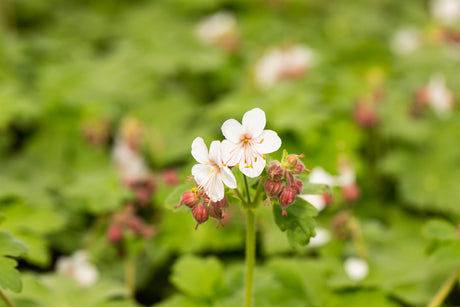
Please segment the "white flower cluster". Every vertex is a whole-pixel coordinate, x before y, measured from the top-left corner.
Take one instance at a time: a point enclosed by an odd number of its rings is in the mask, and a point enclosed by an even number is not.
[[[312,66],[314,55],[313,51],[308,47],[301,45],[295,45],[287,47],[268,50],[259,60],[256,64],[255,69],[255,78],[258,85],[262,88],[267,88],[271,87],[283,79],[300,77]]]
[[[241,124],[234,119],[230,119],[224,122],[221,129],[223,134],[226,138],[224,141],[213,141],[210,146],[209,151],[201,137],[197,137],[193,142],[191,148],[192,155],[199,164],[194,165],[192,169],[192,174],[198,186],[198,190],[203,191],[213,203],[224,198],[224,184],[231,188],[236,188],[236,180],[229,167],[234,166],[238,168],[245,175],[249,177],[256,177],[261,174],[266,164],[265,154],[273,152],[279,149],[281,145],[281,140],[275,131],[269,130],[264,130],[266,123],[265,112],[257,107],[244,114],[243,119]]]
[[[68,257],[63,257],[59,258],[56,264],[56,271],[61,274],[66,275],[76,280],[81,287],[87,287],[91,286],[97,282],[99,278],[99,273],[97,269],[94,265],[89,262],[87,251],[79,250],[72,255]]]

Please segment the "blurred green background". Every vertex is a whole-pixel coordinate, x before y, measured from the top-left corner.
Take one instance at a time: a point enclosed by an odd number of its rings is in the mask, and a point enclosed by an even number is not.
[[[458,105],[460,74],[460,0],[407,1],[385,0],[326,1],[308,0],[168,0],[4,0],[0,1],[0,230],[16,238],[16,252],[0,251],[0,284],[18,307],[110,306],[239,306],[243,300],[244,219],[239,205],[230,206],[224,227],[217,228],[213,219],[194,230],[195,223],[187,207],[173,210],[179,199],[167,196],[188,179],[193,161],[189,147],[195,137],[202,136],[208,145],[213,139],[224,139],[219,128],[228,117],[240,120],[246,111],[258,106],[266,112],[268,128],[277,131],[289,153],[305,153],[303,161],[308,169],[322,168],[336,179],[332,198],[316,219],[323,238],[305,247],[292,248],[275,224],[271,208],[261,206],[258,211],[257,262],[255,281],[255,306],[426,306],[442,285],[460,265],[459,217],[460,213],[460,116]],[[77,269],[61,263],[80,250],[85,250],[83,276],[91,281],[74,280]],[[366,274],[357,277],[344,266],[350,258],[359,258]],[[435,306],[460,306],[460,292],[456,282],[443,304]],[[22,283],[21,288],[9,256],[17,257]],[[281,150],[270,155],[274,159],[281,159]]]

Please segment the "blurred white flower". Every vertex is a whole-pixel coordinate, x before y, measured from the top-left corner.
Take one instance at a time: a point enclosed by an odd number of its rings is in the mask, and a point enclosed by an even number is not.
[[[143,157],[127,142],[122,138],[118,137],[115,142],[112,153],[112,157],[120,176],[125,183],[131,183],[136,182],[143,181],[147,179],[149,174],[149,170],[145,161]]]
[[[409,54],[415,51],[420,47],[421,41],[421,37],[420,33],[418,29],[414,27],[405,27],[397,30],[393,38],[391,43],[391,47],[394,53],[398,54],[403,55]]]
[[[439,74],[431,77],[427,89],[428,103],[439,116],[445,116],[449,114],[453,106],[454,101],[453,100],[453,96],[450,90],[446,87],[444,75]]]
[[[202,42],[206,44],[213,45],[221,44],[223,39],[236,36],[236,29],[237,25],[235,17],[231,14],[227,12],[218,12],[208,17],[199,23],[196,29],[197,35]]]
[[[62,257],[57,260],[56,267],[56,271],[61,274],[67,275],[77,281],[80,286],[84,287],[88,287],[96,283],[99,278],[99,273],[97,269],[94,265],[89,262],[88,255],[85,251],[81,250],[74,253],[74,254],[68,257]]]
[[[369,272],[369,269],[368,265],[366,261],[360,258],[354,257],[350,257],[352,258],[349,258],[345,261],[344,266],[345,271],[349,278],[355,281],[359,281],[363,279],[367,276]]]
[[[439,22],[444,25],[452,25],[460,23],[460,0],[433,0],[430,7],[432,16]]]
[[[313,51],[308,47],[300,45],[295,45],[287,47],[268,50],[258,61],[255,66],[255,78],[258,85],[262,88],[269,88],[281,80],[287,78],[294,78],[302,76],[312,65],[314,56]]]
[[[316,233],[316,236],[311,238],[309,244],[309,246],[314,247],[318,247],[322,246],[326,244],[330,241],[331,237],[331,235],[329,231],[327,229],[318,227],[318,228],[315,229]]]
[[[309,181],[310,183],[319,184],[325,184],[331,186],[336,186],[337,184],[337,177],[330,174],[322,168],[320,167],[315,167],[312,171],[309,176]]]
[[[297,195],[301,198],[305,200],[314,206],[318,211],[322,211],[326,206],[326,199],[325,199],[323,194],[303,194],[301,195]]]

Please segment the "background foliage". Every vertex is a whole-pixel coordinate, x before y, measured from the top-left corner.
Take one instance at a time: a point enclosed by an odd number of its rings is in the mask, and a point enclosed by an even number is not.
[[[460,113],[458,109],[460,62],[458,41],[445,33],[460,33],[457,26],[444,26],[430,14],[429,1],[364,0],[348,1],[216,0],[127,1],[121,0],[9,0],[1,2],[0,64],[0,286],[19,306],[238,306],[243,299],[244,219],[239,204],[230,205],[227,225],[218,229],[212,220],[194,230],[194,221],[187,208],[172,210],[180,198],[167,198],[179,182],[185,182],[194,162],[190,154],[190,144],[197,135],[208,141],[222,138],[219,127],[228,117],[240,120],[243,113],[256,106],[266,111],[268,127],[278,132],[288,152],[304,153],[307,169],[320,166],[333,175],[339,174],[341,161],[346,160],[355,171],[360,193],[352,202],[339,187],[333,188],[333,202],[317,216],[317,226],[328,230],[332,238],[322,246],[290,247],[295,234],[281,233],[277,225],[294,222],[280,219],[280,207],[258,209],[258,246],[255,292],[255,306],[425,306],[460,263],[460,248],[458,226],[460,211]],[[155,231],[153,236],[140,236],[129,230],[121,242],[109,241],[107,232],[116,214],[140,197],[139,191],[123,184],[113,160],[113,149],[127,119],[135,120],[141,128],[140,152],[153,176],[155,190],[136,214]],[[305,74],[262,90],[257,84],[254,66],[267,49],[298,44],[306,45],[314,51],[314,62]],[[222,10],[235,15],[239,44],[235,51],[202,43],[196,34],[196,27],[202,19]],[[71,278],[56,272],[57,259],[84,248],[99,271],[99,280],[92,287],[81,287]],[[437,74],[442,74],[455,102],[452,109],[442,115],[426,104],[414,112],[419,91]],[[419,46],[408,53],[395,52],[394,38],[399,29],[410,26],[418,30]],[[344,261],[354,255],[367,261],[370,273],[362,280],[354,280],[345,273]],[[360,121],[359,101],[376,120],[369,126]],[[459,287],[455,287],[443,306],[459,306]],[[315,214],[304,208],[301,223]],[[178,180],[169,180],[172,171],[177,172]],[[270,156],[280,160],[281,151]],[[129,277],[134,269],[134,287]]]

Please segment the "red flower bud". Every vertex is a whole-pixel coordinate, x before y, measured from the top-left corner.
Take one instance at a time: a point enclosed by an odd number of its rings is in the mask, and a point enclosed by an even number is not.
[[[276,161],[269,167],[268,172],[268,176],[272,179],[276,181],[278,181],[282,179],[283,177],[284,171],[282,167],[280,166],[278,161]]]
[[[269,178],[265,181],[264,186],[268,197],[277,197],[281,192],[283,188],[283,185],[281,181],[275,181]]]
[[[213,202],[209,207],[209,215],[213,218],[220,220],[222,219],[222,210],[217,203]]]
[[[228,202],[225,196],[224,197],[224,198],[219,201],[215,202],[212,202],[211,205],[217,206],[219,209],[224,210],[228,207]]]
[[[198,204],[193,207],[192,212],[193,216],[197,222],[195,229],[197,229],[198,225],[199,225],[207,221],[209,217],[209,211],[207,206],[203,204]]]
[[[342,187],[341,191],[344,198],[347,202],[354,202],[359,198],[360,194],[360,190],[357,184],[356,183]]]
[[[282,208],[283,209],[282,216],[287,216],[286,208],[295,201],[296,193],[296,192],[293,187],[287,186],[283,188],[283,189],[278,197],[278,201]]]
[[[190,208],[192,208],[199,203],[200,198],[194,191],[188,190],[183,193],[183,194],[179,205],[178,205],[173,208],[177,209],[179,206],[184,205]]]
[[[111,224],[107,230],[107,240],[108,238],[109,242],[114,243],[120,242],[123,236],[123,232],[119,224]]]
[[[297,194],[301,194],[303,189],[303,182],[301,180],[295,179],[292,185],[292,186],[294,189],[296,193]]]
[[[286,160],[291,167],[293,167],[297,164],[298,156],[299,155],[291,154],[287,156]]]
[[[300,174],[305,171],[306,168],[305,167],[304,163],[299,160],[297,160],[297,164],[295,166],[292,170],[294,174]]]

